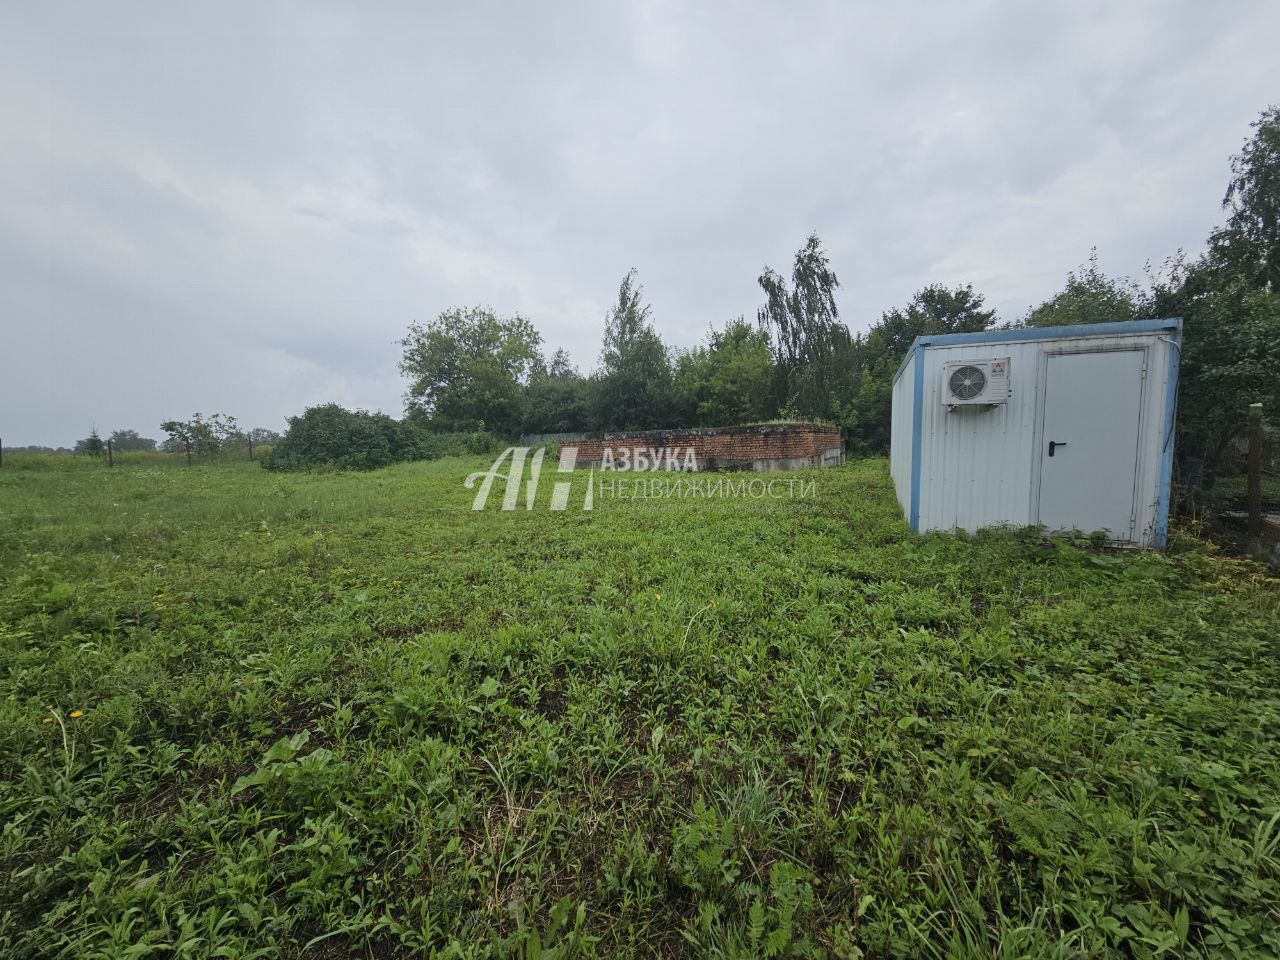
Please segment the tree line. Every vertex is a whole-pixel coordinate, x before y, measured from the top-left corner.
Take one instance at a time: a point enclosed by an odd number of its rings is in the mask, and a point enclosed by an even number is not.
[[[997,328],[997,316],[971,284],[923,286],[905,305],[884,312],[866,332],[852,333],[840,317],[835,294],[841,286],[818,237],[812,234],[796,253],[788,277],[767,266],[757,280],[763,299],[754,324],[740,317],[709,331],[703,343],[686,351],[663,344],[634,268],[623,279],[605,319],[598,367],[583,376],[561,350],[545,356],[541,336],[529,320],[479,307],[451,308],[429,323],[413,325],[402,341],[401,371],[409,380],[407,419],[439,432],[487,430],[500,435],[727,425],[783,418],[814,418],[838,424],[853,454],[888,451],[892,377],[916,337]],[[1223,205],[1227,221],[1212,231],[1204,252],[1193,260],[1178,252],[1139,281],[1104,274],[1094,250],[1086,264],[1068,274],[1063,288],[1004,327],[1043,327],[1178,316],[1185,321],[1177,428],[1179,456],[1185,470],[1211,470],[1226,457],[1243,428],[1247,404],[1261,401],[1273,412],[1280,401],[1280,108],[1262,112],[1241,152],[1232,158]]]
[[[218,413],[207,416],[197,413],[185,420],[166,420],[160,426],[166,437],[160,441],[142,436],[135,429],[116,429],[104,440],[95,425],[87,437],[77,441],[73,449],[40,447],[20,448],[34,452],[69,453],[76,455],[104,456],[109,445],[113,452],[157,452],[184,453],[190,451],[193,455],[206,456],[239,447],[269,447],[280,442],[282,434],[266,428],[241,429],[235,417]]]
[[[634,268],[623,277],[614,303],[605,316],[599,365],[586,376],[574,368],[563,349],[544,356],[541,335],[524,316],[503,317],[484,307],[451,308],[429,323],[413,325],[404,339],[400,369],[409,379],[407,419],[441,432],[487,431],[505,435],[736,425],[782,418],[827,420],[841,426],[853,447],[873,453],[887,449],[889,386],[895,368],[917,334],[988,329],[996,318],[971,286],[925,286],[904,308],[887,312],[866,334],[852,333],[840,319],[835,295],[840,284],[818,237],[812,234],[796,254],[789,277],[767,267],[757,281],[765,296],[754,323],[739,317],[708,331],[703,343],[683,351],[662,342]]]

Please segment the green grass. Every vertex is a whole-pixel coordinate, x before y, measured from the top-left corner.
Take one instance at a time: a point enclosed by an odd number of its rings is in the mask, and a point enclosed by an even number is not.
[[[1101,554],[1029,535],[915,536],[905,531],[881,460],[816,474],[816,507],[735,502],[599,502],[595,512],[472,512],[464,475],[486,465],[479,458],[405,465],[369,474],[275,475],[246,464],[0,469],[0,954],[6,957],[689,956],[1274,956],[1280,953],[1280,582],[1183,536],[1168,554]]]

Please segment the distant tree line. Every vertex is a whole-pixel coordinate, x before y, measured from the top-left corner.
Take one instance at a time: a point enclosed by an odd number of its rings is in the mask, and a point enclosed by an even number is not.
[[[2,454],[52,454],[70,456],[75,452],[72,448],[62,447],[52,447],[44,445],[30,445],[14,446],[4,445]]]
[[[634,269],[625,276],[605,319],[598,366],[585,376],[573,367],[563,350],[545,357],[539,332],[523,316],[502,317],[483,307],[452,308],[430,323],[413,325],[402,341],[401,371],[409,380],[407,419],[439,432],[486,430],[508,438],[521,434],[723,425],[783,418],[816,418],[838,424],[854,453],[882,453],[888,449],[891,383],[896,370],[917,336],[988,330],[998,319],[972,285],[926,285],[903,306],[886,311],[865,333],[852,333],[839,316],[835,295],[840,285],[816,234],[796,252],[789,278],[766,266],[758,281],[764,298],[754,325],[739,318],[709,332],[703,343],[687,351],[663,344]],[[1102,273],[1095,250],[1085,265],[1069,273],[1061,290],[1007,326],[1043,327],[1175,316],[1185,319],[1177,438],[1184,468],[1213,470],[1241,432],[1248,403],[1261,400],[1272,412],[1280,405],[1280,109],[1264,110],[1242,152],[1233,158],[1224,204],[1228,221],[1212,233],[1205,253],[1193,261],[1177,253],[1141,284]]]
[[[108,440],[114,452],[155,451],[158,445],[155,440],[142,437],[136,430],[128,429],[114,430],[105,441],[94,427],[88,436],[78,441],[73,451],[77,455],[99,456],[105,454]]]
[[[161,442],[143,436],[133,429],[117,429],[104,440],[95,426],[88,436],[76,442],[74,449],[41,447],[13,448],[13,452],[53,452],[92,456],[105,456],[109,444],[113,453],[146,452],[190,453],[194,456],[206,456],[234,448],[262,447],[268,448],[280,441],[281,433],[264,428],[240,429],[235,418],[224,414],[214,414],[208,417],[198,413],[186,420],[171,420],[161,423],[161,430],[167,435]]]

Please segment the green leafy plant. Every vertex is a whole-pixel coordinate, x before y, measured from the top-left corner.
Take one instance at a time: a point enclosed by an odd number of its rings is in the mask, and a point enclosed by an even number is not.
[[[192,468],[168,454],[133,453],[108,472],[85,458],[34,454],[29,467],[0,472],[0,956],[259,956],[663,957],[1266,956],[1280,955],[1280,667],[1274,654],[1280,583],[1251,562],[1227,559],[1179,527],[1166,554],[1108,552],[1032,529],[965,536],[912,535],[902,520],[883,459],[800,476],[818,485],[812,510],[724,501],[598,501],[593,512],[550,512],[548,486],[530,511],[474,511],[463,479],[491,462],[452,437],[454,457],[393,464],[378,472],[265,472],[246,460]]]

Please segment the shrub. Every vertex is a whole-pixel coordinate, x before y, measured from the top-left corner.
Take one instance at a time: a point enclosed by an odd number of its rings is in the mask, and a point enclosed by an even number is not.
[[[353,470],[369,470],[404,461],[437,459],[448,456],[490,453],[503,443],[485,430],[466,433],[434,433],[412,420],[398,421],[384,414],[348,410],[335,403],[308,408],[301,416],[290,418],[286,435],[262,458],[262,467],[275,470],[297,470],[324,467]]]
[[[293,470],[327,466],[343,469],[366,470],[416,458],[417,448],[415,432],[385,414],[348,410],[334,403],[308,408],[302,415],[289,418],[287,431],[282,439],[262,461],[264,469]]]

